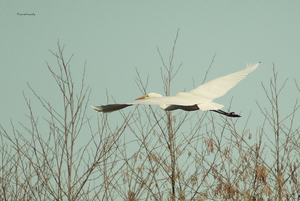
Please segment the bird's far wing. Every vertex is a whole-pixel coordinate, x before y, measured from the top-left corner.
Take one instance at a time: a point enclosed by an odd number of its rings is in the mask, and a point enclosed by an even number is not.
[[[182,98],[183,97],[173,96],[166,96],[168,97],[163,97],[153,98],[137,100],[136,101],[131,103],[126,103],[129,104],[135,105],[140,104],[157,105],[173,105],[171,104],[178,105],[193,105],[195,104],[194,101]]]
[[[239,82],[247,76],[248,74],[256,69],[260,63],[260,62],[253,65],[249,63],[245,69],[238,72],[234,73],[215,79],[204,84],[189,92],[190,93],[196,95],[201,95],[206,97],[212,100],[216,98],[220,97],[224,95]]]
[[[124,108],[133,105],[131,104],[109,104],[109,105],[93,106],[91,106],[92,108],[101,113],[107,113],[112,112],[118,110],[120,110]]]

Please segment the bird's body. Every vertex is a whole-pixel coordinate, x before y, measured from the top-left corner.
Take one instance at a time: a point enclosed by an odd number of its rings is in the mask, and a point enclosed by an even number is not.
[[[180,92],[173,96],[163,96],[159,94],[155,93],[150,93],[146,95],[136,99],[136,101],[134,102],[123,104],[114,104],[98,106],[93,106],[91,107],[99,112],[106,113],[116,111],[132,105],[144,104],[153,105],[159,105],[159,107],[167,111],[173,111],[171,110],[181,109],[187,111],[201,110],[204,111],[211,110],[227,116],[234,117],[238,117],[240,116],[233,113],[228,113],[221,110],[224,106],[220,104],[213,102],[214,99],[222,96],[226,93],[247,75],[258,67],[259,63],[253,65],[247,65],[246,69],[241,71],[224,76],[213,80],[204,84],[189,92]]]

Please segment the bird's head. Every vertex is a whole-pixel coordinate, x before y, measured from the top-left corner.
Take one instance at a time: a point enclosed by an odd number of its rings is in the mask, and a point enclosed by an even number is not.
[[[151,92],[152,93],[149,93],[143,96],[136,99],[136,100],[149,99],[153,98],[157,98],[164,97],[160,94],[159,94]]]

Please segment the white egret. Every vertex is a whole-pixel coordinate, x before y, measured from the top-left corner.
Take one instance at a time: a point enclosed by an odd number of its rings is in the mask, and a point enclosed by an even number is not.
[[[159,105],[159,107],[167,111],[173,111],[171,110],[181,109],[187,111],[201,110],[204,111],[210,110],[230,117],[241,117],[233,112],[226,112],[221,110],[224,106],[220,104],[213,102],[214,99],[220,97],[224,95],[239,82],[247,76],[248,74],[256,69],[260,63],[260,62],[253,65],[249,64],[247,66],[244,70],[239,71],[213,80],[204,84],[189,92],[180,92],[173,96],[167,96],[165,97],[159,94],[155,93],[150,93],[139,98],[134,102],[122,104],[113,104],[97,106],[90,106],[99,112],[106,113],[111,112],[122,109],[129,106],[141,104],[155,105]]]

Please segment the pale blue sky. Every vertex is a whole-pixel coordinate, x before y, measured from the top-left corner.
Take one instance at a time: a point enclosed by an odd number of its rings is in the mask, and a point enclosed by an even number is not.
[[[178,66],[183,63],[178,75],[174,80],[172,87],[172,94],[185,90],[190,91],[193,87],[193,78],[197,86],[201,84],[205,72],[216,52],[216,57],[209,75],[208,80],[241,70],[249,63],[262,62],[258,69],[252,73],[225,96],[216,100],[217,103],[224,104],[226,109],[232,97],[234,97],[232,108],[235,112],[247,115],[252,111],[253,119],[260,113],[254,100],[258,101],[264,106],[268,105],[261,87],[261,82],[268,84],[274,62],[279,73],[281,83],[286,78],[290,79],[288,87],[295,93],[293,79],[300,80],[299,68],[300,32],[300,1],[175,1],[159,1],[141,0],[133,1],[0,1],[0,45],[1,57],[0,62],[1,72],[0,76],[1,88],[0,123],[8,129],[10,118],[15,122],[23,122],[28,111],[22,94],[23,90],[27,97],[31,99],[37,115],[42,117],[44,113],[39,102],[35,100],[27,86],[27,82],[42,96],[54,104],[60,103],[61,99],[58,89],[47,68],[46,61],[53,67],[57,66],[55,59],[48,50],[57,51],[57,40],[61,45],[65,45],[65,57],[74,54],[71,64],[75,76],[74,80],[80,81],[83,64],[87,61],[86,82],[92,89],[89,105],[97,105],[106,103],[106,90],[120,103],[129,102],[142,95],[134,80],[136,76],[136,67],[144,79],[149,75],[149,81],[148,92],[154,92],[163,93],[162,83],[160,79],[160,73],[161,61],[157,51],[157,46],[167,62],[171,52],[177,29],[180,28],[175,54],[174,66]],[[23,16],[16,13],[34,13],[36,16]],[[96,116],[95,110],[89,109],[88,115]],[[291,96],[286,88],[286,97]],[[294,93],[293,98],[300,96]]]

